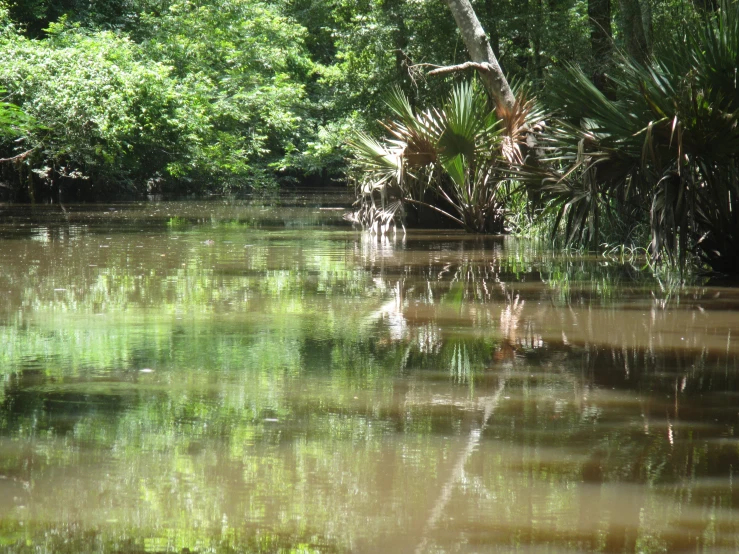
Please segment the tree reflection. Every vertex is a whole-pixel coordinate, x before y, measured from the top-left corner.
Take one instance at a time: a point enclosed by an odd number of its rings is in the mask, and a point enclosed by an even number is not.
[[[93,219],[73,233],[48,232],[42,241],[19,235],[5,239],[0,364],[0,535],[10,552],[30,551],[27,541],[47,551],[350,551],[475,550],[477,544],[524,552],[536,547],[606,552],[733,548],[737,531],[733,468],[739,465],[737,446],[735,308],[739,297],[732,290],[706,286],[663,291],[658,283],[610,261],[558,256],[511,241],[420,233],[380,240],[336,226],[326,229],[311,208],[303,226],[279,227],[270,211],[264,228],[257,211],[226,204],[223,214],[181,225],[166,225],[178,208],[159,207],[158,222],[141,228],[150,208],[137,208],[113,225]]]

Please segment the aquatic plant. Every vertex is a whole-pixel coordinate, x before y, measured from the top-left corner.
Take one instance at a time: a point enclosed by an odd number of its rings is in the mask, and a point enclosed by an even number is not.
[[[183,227],[189,225],[189,220],[185,218],[177,216],[172,216],[167,221],[167,225],[170,227]]]

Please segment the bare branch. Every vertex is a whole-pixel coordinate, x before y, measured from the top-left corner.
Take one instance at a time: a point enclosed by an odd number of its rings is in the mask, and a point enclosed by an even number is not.
[[[397,54],[402,58],[401,67],[404,69],[414,88],[418,90],[418,80],[421,79],[425,81],[425,75],[418,64],[414,64],[411,58],[404,50],[398,48],[393,50]]]
[[[418,63],[413,65],[413,69],[414,68],[428,67],[441,68],[446,66],[441,66],[437,64],[427,63]]]
[[[437,75],[473,69],[485,73],[489,72],[491,68],[489,63],[481,63],[470,61],[457,65],[441,67],[433,70],[428,73],[428,75]]]

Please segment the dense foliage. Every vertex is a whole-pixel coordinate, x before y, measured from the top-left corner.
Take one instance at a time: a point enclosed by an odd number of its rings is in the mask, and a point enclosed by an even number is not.
[[[448,78],[426,77],[427,65],[463,62],[467,56],[446,6],[441,1],[375,0],[356,1],[278,0],[137,0],[89,2],[78,0],[7,0],[1,4],[0,87],[7,90],[7,98],[37,120],[36,129],[18,130],[0,144],[0,157],[9,158],[32,150],[28,156],[2,168],[3,180],[20,200],[32,189],[38,197],[56,196],[60,187],[68,196],[85,198],[127,189],[135,192],[229,190],[280,183],[326,182],[344,176],[347,138],[353,130],[379,131],[376,121],[388,114],[384,99],[393,86],[399,86],[413,106],[441,101],[449,93]],[[538,3],[478,0],[474,6],[508,75],[540,86],[553,67],[569,60],[593,71],[587,3],[578,0]],[[655,2],[650,16],[656,32],[696,13],[691,3],[681,0]],[[619,42],[619,23],[614,34]]]
[[[142,58],[139,47],[126,38],[107,31],[86,34],[75,29],[68,31],[61,26],[53,26],[50,38],[41,42],[15,36],[6,39],[4,46],[13,50],[13,56],[0,59],[0,78],[12,93],[10,97],[44,125],[30,130],[16,146],[32,153],[25,160],[32,170],[49,175],[52,169],[56,178],[92,180],[97,184],[107,181],[134,183],[163,172],[173,160],[192,157],[194,145],[187,132],[189,112],[187,100],[179,90],[166,65],[150,63]]]
[[[547,164],[525,169],[519,174],[550,203],[550,208],[556,213],[555,226],[562,221],[567,242],[598,246],[604,238],[630,243],[632,230],[647,227],[651,236],[650,249],[654,259],[665,257],[684,267],[691,252],[716,271],[739,274],[739,263],[735,254],[739,233],[739,96],[736,77],[739,60],[739,4],[724,4],[719,12],[662,41],[653,58],[643,64],[628,55],[619,60],[609,81],[609,96],[598,90],[579,68],[572,66],[552,83],[552,104],[559,116],[542,136],[547,152]]]
[[[736,95],[732,79],[737,66],[732,5],[703,4],[682,0],[559,0],[548,3],[478,0],[472,3],[498,60],[511,82],[524,83],[541,109],[550,113],[548,132],[539,139],[550,162],[520,168],[520,160],[503,156],[502,143],[520,140],[510,135],[511,125],[502,114],[491,135],[473,138],[475,157],[448,149],[452,85],[469,79],[470,75],[428,76],[429,68],[465,62],[469,55],[446,5],[441,0],[137,0],[90,2],[78,0],[6,0],[0,4],[0,87],[4,91],[0,111],[0,175],[5,193],[14,199],[93,198],[120,193],[233,191],[281,184],[328,183],[345,179],[350,142],[377,150],[384,120],[396,141],[413,143],[413,121],[432,125],[428,143],[438,164],[403,168],[408,184],[422,173],[443,173],[441,180],[425,179],[435,190],[404,199],[431,204],[473,231],[502,229],[502,213],[553,214],[551,222],[562,225],[567,242],[596,246],[603,241],[642,243],[651,229],[653,255],[683,260],[696,251],[712,266],[732,270],[720,261],[734,240],[735,161],[732,156]],[[499,186],[512,171],[529,184],[527,197],[500,193]],[[471,127],[487,127],[487,112],[461,134],[480,134]],[[485,113],[478,99],[465,105]],[[371,172],[359,177],[369,185]]]
[[[395,118],[385,125],[393,138],[382,143],[363,133],[358,133],[352,144],[357,160],[357,173],[360,179],[359,188],[364,201],[356,218],[365,225],[388,225],[403,203],[436,211],[469,231],[501,233],[505,230],[505,208],[512,191],[505,171],[512,165],[522,163],[523,130],[534,124],[540,116],[519,94],[519,110],[512,114],[491,110],[484,92],[468,82],[454,87],[449,97],[440,109],[414,110],[406,96],[398,89],[387,101]]]
[[[0,80],[9,91],[11,99],[42,124],[11,146],[33,152],[24,162],[44,180],[70,186],[72,176],[85,181],[92,187],[124,185],[135,191],[155,190],[176,182],[183,191],[215,182],[221,189],[270,182],[264,171],[295,149],[305,131],[303,120],[305,82],[312,68],[302,45],[303,28],[285,19],[269,4],[226,0],[201,7],[189,2],[169,4],[160,14],[142,13],[138,19],[136,34],[92,28],[65,19],[48,27],[43,38],[29,38],[7,27],[1,45],[9,54],[0,60]]]

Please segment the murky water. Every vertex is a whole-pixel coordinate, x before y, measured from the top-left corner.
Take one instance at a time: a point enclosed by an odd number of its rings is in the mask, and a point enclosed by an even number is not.
[[[413,231],[380,242],[345,225],[337,208],[346,199],[309,194],[263,201],[220,201],[0,209],[0,552],[736,552],[739,548],[739,363],[739,289],[706,286],[676,290],[614,260],[555,255],[524,241],[472,237],[456,232]]]

